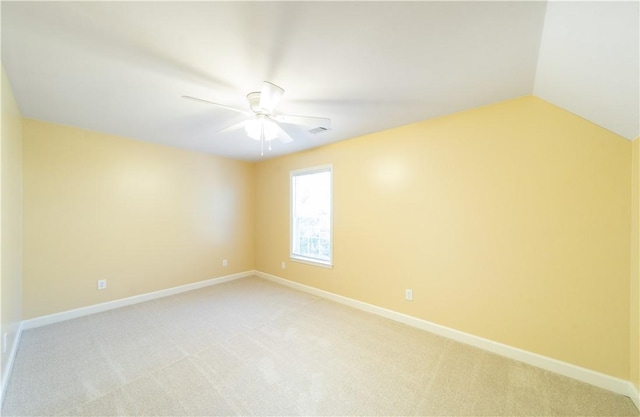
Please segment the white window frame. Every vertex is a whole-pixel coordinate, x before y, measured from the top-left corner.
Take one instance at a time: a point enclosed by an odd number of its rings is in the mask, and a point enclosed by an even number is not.
[[[333,166],[330,164],[290,171],[290,255],[290,260],[292,261],[328,268],[333,268]],[[329,214],[329,261],[318,259],[305,257],[294,254],[294,206],[295,202],[294,195],[294,176],[313,174],[321,172],[329,172],[330,176],[329,193],[330,200],[329,205],[330,209]]]

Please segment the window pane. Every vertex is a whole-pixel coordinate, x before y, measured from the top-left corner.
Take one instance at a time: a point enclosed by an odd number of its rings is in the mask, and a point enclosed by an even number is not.
[[[327,262],[331,262],[331,171],[328,167],[326,170],[309,172],[298,172],[292,175],[292,257],[300,257]]]

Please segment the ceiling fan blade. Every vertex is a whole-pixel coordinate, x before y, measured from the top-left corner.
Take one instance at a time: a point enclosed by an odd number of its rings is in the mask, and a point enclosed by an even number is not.
[[[216,132],[217,133],[227,133],[239,130],[245,127],[247,120],[245,120],[231,125]]]
[[[194,101],[201,102],[214,105],[220,107],[247,115],[252,114],[245,110],[243,110],[217,103],[202,99],[194,97],[188,96],[182,96],[182,98]]]
[[[302,116],[292,115],[281,114],[274,116],[277,121],[282,123],[299,125],[311,128],[321,127],[326,129],[330,129],[331,125],[331,119],[327,118],[316,117]]]
[[[293,139],[282,127],[277,124],[276,124],[278,128],[277,138],[283,143],[289,143],[293,141]]]
[[[260,100],[259,107],[263,110],[269,113],[273,113],[281,98],[284,93],[284,89],[270,82],[264,81],[262,88],[260,92]]]

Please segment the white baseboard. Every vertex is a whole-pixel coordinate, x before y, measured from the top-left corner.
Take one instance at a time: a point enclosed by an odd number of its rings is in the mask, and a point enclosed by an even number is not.
[[[259,271],[255,271],[256,275],[265,279],[355,308],[406,324],[451,339],[512,359],[522,362],[602,388],[622,395],[629,396],[640,410],[638,392],[631,382],[538,354],[507,345],[450,328],[411,316],[322,290]]]
[[[23,321],[21,326],[25,330],[72,319],[139,303],[173,295],[213,285],[219,284],[254,275],[254,270],[243,272],[197,282],[175,287],[116,300],[49,315],[39,317]]]
[[[5,368],[2,375],[0,391],[0,408],[2,407],[3,401],[5,397],[5,394],[16,357],[21,338],[23,329],[23,324],[24,323],[20,322],[15,336],[12,343],[11,348]]]
[[[396,321],[512,359],[593,385],[629,397],[640,410],[640,394],[631,382],[614,377],[541,355],[470,334],[408,315],[322,290],[259,271],[247,271],[234,274],[117,300],[31,319],[21,322],[3,375],[0,396],[1,405],[23,330],[29,329],[147,301],[255,275],[268,280],[364,311]]]
[[[640,394],[638,390],[632,382],[629,382],[628,390],[628,394],[627,394],[637,408],[640,410]]]

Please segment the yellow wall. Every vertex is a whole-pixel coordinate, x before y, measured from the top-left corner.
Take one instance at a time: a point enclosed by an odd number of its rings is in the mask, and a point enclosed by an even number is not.
[[[640,390],[640,137],[632,142],[632,209],[631,242],[631,291],[630,340],[631,344],[630,349],[630,363],[631,379],[637,390]]]
[[[373,134],[309,151],[270,160],[256,164],[256,269],[308,285],[438,323],[459,330],[628,380],[629,376],[631,177],[631,142],[535,97],[530,96]],[[289,261],[289,170],[331,163],[334,170],[334,269],[326,269]],[[404,288],[413,288],[414,302],[404,301]],[[287,261],[287,269],[281,270],[280,261]]]
[[[24,120],[24,315],[26,319],[247,270],[256,269],[581,366],[638,383],[640,264],[638,257],[640,146],[534,97],[525,97],[370,135],[253,165],[216,157],[33,120]],[[326,269],[289,261],[289,171],[329,163],[334,166],[334,269]],[[96,291],[96,279],[108,279],[108,290]],[[403,300],[405,287],[414,289],[414,302]],[[3,106],[3,175],[4,171],[5,115]],[[3,263],[3,327],[5,322],[4,267]],[[222,268],[221,259],[229,259],[229,268]]]
[[[253,219],[254,196],[253,165],[204,154],[32,120],[24,120],[24,127],[24,319],[31,318],[253,269],[254,238]],[[98,291],[96,287],[98,279],[107,279],[107,290]],[[223,258],[228,260],[229,267],[221,267]]]
[[[22,150],[23,144],[22,119],[11,88],[3,68],[1,74],[1,106],[0,189],[0,215],[1,219],[0,228],[1,241],[0,262],[1,267],[0,284],[0,329],[1,375],[4,377],[9,356],[22,318],[21,291],[22,267],[22,227],[23,223],[22,188]],[[7,333],[7,350],[3,353],[2,344],[2,336]]]

